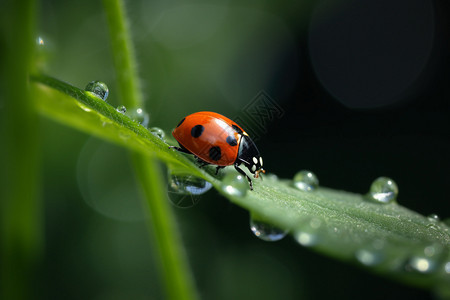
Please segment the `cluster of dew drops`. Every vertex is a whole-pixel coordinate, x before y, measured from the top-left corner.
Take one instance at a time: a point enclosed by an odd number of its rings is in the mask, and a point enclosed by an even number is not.
[[[126,115],[133,120],[137,122],[142,126],[147,128],[149,124],[150,118],[149,114],[143,109],[139,107],[129,110],[123,105],[119,105],[116,109],[119,113]],[[86,85],[85,90],[88,93],[106,102],[109,94],[109,89],[107,85],[103,82],[99,81],[91,81]],[[164,140],[165,134],[163,130],[157,127],[153,127],[148,129],[152,134],[163,140]]]
[[[180,175],[170,174],[169,178],[168,189],[169,200],[178,208],[189,208],[199,203],[199,197],[211,189],[212,184],[200,178],[189,175]],[[443,246],[434,244],[424,246],[422,251],[408,258],[403,266],[404,270],[422,273],[429,273],[439,270],[450,277],[450,260]],[[372,182],[367,197],[371,202],[382,204],[395,204],[398,194],[398,187],[394,180],[386,177],[380,177]],[[259,219],[253,215],[250,219],[250,228],[253,234],[262,240],[272,242],[282,240],[289,232]],[[366,266],[374,266],[382,263],[384,256],[384,241],[374,241],[372,244],[355,252],[355,260]],[[223,192],[233,197],[244,197],[249,189],[247,181],[242,175],[234,172],[227,172],[221,182]],[[303,192],[315,192],[319,185],[319,180],[315,174],[307,170],[302,170],[295,174],[291,182],[291,186]],[[315,233],[323,225],[321,220],[313,218],[307,222],[307,229],[293,234],[298,243],[304,246],[314,246],[318,244],[319,236]],[[140,107],[129,111],[123,105],[116,108],[119,113],[126,115],[146,128],[149,123],[149,114]],[[105,101],[107,100],[109,90],[106,84],[100,81],[92,81],[87,84],[85,91]],[[437,228],[440,219],[435,213],[428,217],[430,228]],[[163,130],[157,127],[153,127],[148,130],[160,139],[164,140],[165,134]],[[273,174],[267,174],[268,180],[278,180],[277,176]]]

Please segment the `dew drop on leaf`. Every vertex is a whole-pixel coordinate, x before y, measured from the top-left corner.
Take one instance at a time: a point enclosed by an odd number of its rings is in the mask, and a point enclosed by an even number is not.
[[[434,271],[436,266],[435,261],[429,258],[422,257],[420,256],[415,256],[417,257],[413,257],[408,260],[405,267],[406,271],[413,272],[426,273],[430,273]]]
[[[259,238],[265,241],[276,241],[280,240],[286,236],[287,235],[287,231],[279,228],[270,224],[251,218],[250,221],[250,228],[254,235]]]
[[[432,222],[439,222],[440,220],[439,216],[436,214],[431,214],[427,216],[428,220]]]
[[[116,108],[116,111],[122,114],[125,114],[127,110],[125,106],[123,105],[119,106]]]
[[[160,128],[156,127],[151,127],[149,131],[154,135],[162,140],[163,140],[165,136],[165,132]]]
[[[179,208],[188,208],[192,207],[198,203],[200,199],[200,196],[208,191],[212,188],[212,184],[209,182],[197,177],[190,175],[175,175],[173,174],[169,176],[168,189],[168,193],[169,199],[173,205]]]
[[[355,252],[355,256],[358,261],[362,264],[366,266],[373,266],[378,264],[382,262],[383,258],[383,254],[379,251],[377,251],[374,249],[360,249]]]
[[[293,185],[300,190],[305,191],[313,191],[318,187],[319,183],[317,176],[313,173],[307,170],[304,170],[297,172],[293,179]]]
[[[233,172],[229,172],[225,176],[222,181],[222,190],[227,194],[231,196],[236,196],[241,197],[245,196],[246,193],[249,188],[249,186],[246,179],[241,174],[237,174]]]
[[[396,183],[392,179],[385,177],[379,177],[373,182],[370,188],[370,192],[369,193],[372,200],[376,202],[385,204],[394,202],[398,195],[398,188]]]
[[[133,120],[137,122],[143,126],[146,127],[148,126],[150,120],[150,116],[149,115],[144,109],[140,108],[134,108],[136,109],[131,109],[125,114],[127,115]]]
[[[303,246],[307,247],[316,245],[318,241],[318,237],[317,234],[305,231],[298,231],[294,236],[298,243],[302,245]]]
[[[106,101],[108,96],[109,92],[108,86],[104,83],[100,81],[91,81],[86,85],[85,90],[86,91],[91,93],[95,96],[105,101]]]

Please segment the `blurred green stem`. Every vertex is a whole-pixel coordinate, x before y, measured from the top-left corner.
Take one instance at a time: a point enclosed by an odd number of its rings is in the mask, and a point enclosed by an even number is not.
[[[1,158],[0,199],[0,239],[1,299],[30,299],[32,295],[31,287],[34,282],[34,277],[38,259],[42,250],[42,226],[40,202],[38,200],[39,143],[38,120],[31,98],[28,81],[28,77],[33,62],[35,14],[36,5],[34,0],[16,1],[10,1],[2,4],[0,34],[4,51],[0,57],[0,126],[0,154]]]
[[[164,186],[163,177],[155,159],[146,156],[134,151],[131,155],[135,170],[143,189],[150,218],[149,224],[150,230],[154,232],[158,248],[159,256],[162,265],[167,295],[171,299],[196,299],[196,294],[192,278],[189,271],[188,264],[176,226],[175,218],[169,204]],[[134,53],[130,36],[123,2],[119,0],[104,0],[103,3],[107,18],[114,61],[122,103],[129,109],[143,106],[143,98],[139,86]]]

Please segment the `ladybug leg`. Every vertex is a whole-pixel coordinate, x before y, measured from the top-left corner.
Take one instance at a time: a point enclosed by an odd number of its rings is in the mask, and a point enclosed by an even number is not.
[[[217,166],[216,169],[215,175],[218,175],[219,170],[225,167],[226,166]]]
[[[238,163],[235,163],[234,166],[237,171],[242,175],[246,177],[249,183],[250,189],[251,190],[253,190],[253,184],[251,178],[240,168]]]
[[[203,160],[196,156],[195,157],[196,161],[199,165],[200,169],[201,168],[209,164],[209,163]]]
[[[180,147],[174,146],[169,146],[169,149],[174,149],[178,151],[183,153],[192,154],[191,152],[183,147],[184,148]]]

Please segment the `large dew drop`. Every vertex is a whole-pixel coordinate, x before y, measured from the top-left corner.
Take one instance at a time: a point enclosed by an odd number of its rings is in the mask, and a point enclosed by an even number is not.
[[[164,140],[165,134],[165,133],[161,128],[155,127],[153,127],[148,130],[155,136],[162,140]]]
[[[211,183],[200,178],[190,175],[175,175],[171,174],[169,178],[168,189],[168,194],[169,198],[173,205],[179,208],[188,208],[192,207],[198,203],[200,199],[200,195],[204,194],[211,189],[212,185]]]
[[[398,188],[396,183],[392,179],[385,177],[378,177],[372,184],[370,188],[370,192],[369,192],[371,199],[376,202],[385,204],[394,202],[398,195]]]
[[[251,218],[250,221],[250,228],[254,235],[259,238],[265,241],[276,241],[280,240],[286,236],[287,235],[287,231],[261,221]]]
[[[85,91],[89,92],[95,96],[105,101],[106,101],[108,96],[109,92],[108,86],[104,83],[100,81],[92,81],[88,83],[85,88]]]
[[[231,196],[236,196],[241,197],[245,196],[246,193],[249,188],[249,186],[247,180],[240,174],[234,173],[236,172],[230,172],[223,178],[222,183],[222,190],[226,193]]]
[[[293,185],[300,190],[305,191],[311,191],[316,190],[319,184],[319,181],[317,177],[314,173],[311,172],[306,170],[302,170],[297,173],[296,174],[293,179]]]
[[[131,109],[125,114],[127,115],[133,120],[145,127],[149,127],[148,126],[150,120],[150,116],[146,111],[141,108],[137,108],[135,109]]]

